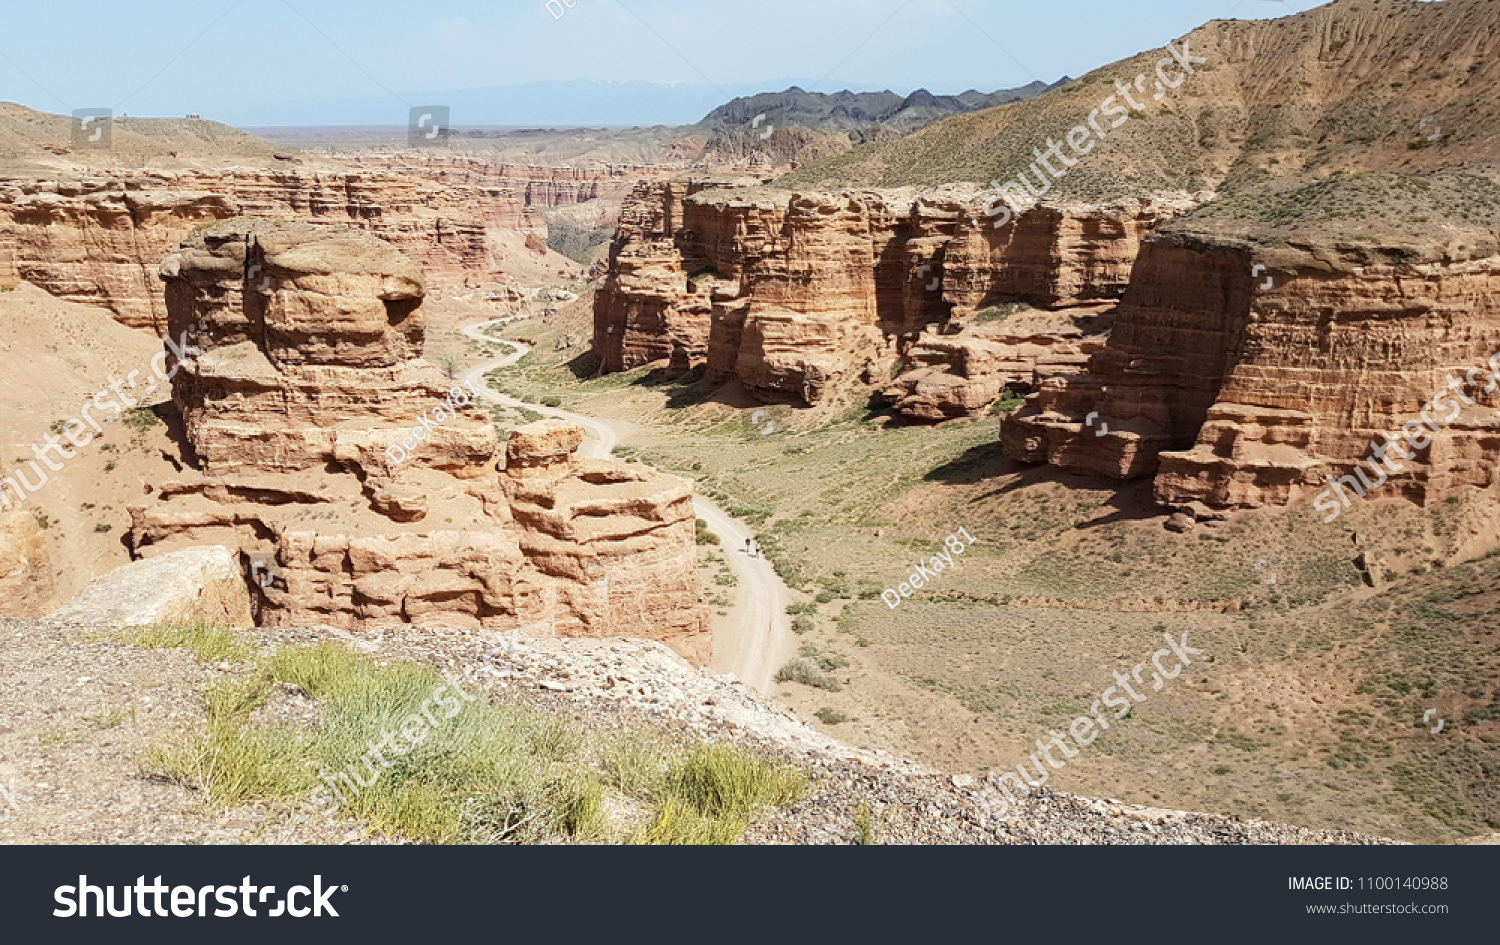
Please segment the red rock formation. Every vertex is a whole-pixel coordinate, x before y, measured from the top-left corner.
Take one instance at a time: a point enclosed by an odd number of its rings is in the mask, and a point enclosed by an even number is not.
[[[413,624],[508,630],[523,626],[534,635],[643,637],[665,641],[694,662],[708,662],[711,638],[697,582],[691,485],[671,476],[573,457],[583,432],[575,426],[546,421],[513,432],[503,477],[491,465],[498,445],[489,419],[423,360],[422,283],[414,265],[384,241],[348,228],[236,220],[203,229],[162,265],[173,332],[187,332],[188,347],[173,384],[185,431],[201,469],[178,482],[162,484],[153,502],[132,509],[132,546],[145,557],[196,544],[223,544],[241,551],[264,624],[324,623],[352,629]]]
[[[1146,242],[1107,347],[1095,356],[1086,375],[1050,381],[1026,408],[1006,420],[1002,435],[1007,456],[1120,478],[1156,473],[1156,499],[1165,505],[1194,511],[1282,504],[1327,488],[1326,476],[1343,476],[1371,452],[1371,440],[1417,419],[1434,395],[1500,350],[1500,256],[1492,239],[1465,244],[1460,234],[1443,247],[1383,246],[1364,243],[1299,244],[1274,252],[1247,241],[1187,230],[1155,233]],[[1500,403],[1481,372],[1457,388],[1474,401],[1410,460],[1398,460],[1380,494],[1430,503],[1463,486],[1486,487],[1496,483],[1500,436]],[[1261,272],[1275,273],[1271,287],[1262,287]]]
[[[217,225],[198,232],[160,267],[170,312],[168,334],[200,353],[181,362],[173,393],[199,460],[211,473],[227,473],[243,467],[286,472],[334,463],[364,474],[394,465],[388,449],[410,432],[420,416],[440,407],[452,385],[420,357],[424,342],[423,283],[415,266],[391,246],[350,229],[244,220]],[[428,432],[423,449],[413,450],[411,462],[469,477],[481,474],[497,450],[488,420],[469,410]]]
[[[1179,197],[1141,199],[1105,206],[1039,204],[1023,213],[1012,224],[996,229],[993,218],[966,206],[952,238],[943,249],[943,296],[954,305],[954,318],[965,318],[997,299],[1024,298],[1048,307],[1122,298],[1143,239],[1155,226],[1184,212],[1194,201]]]
[[[14,180],[0,186],[0,258],[10,257],[19,276],[64,299],[104,305],[127,325],[165,332],[166,306],[154,273],[157,263],[196,226],[242,214],[298,222],[343,224],[365,229],[401,250],[419,265],[429,286],[451,287],[497,282],[503,295],[506,280],[496,263],[493,237],[498,233],[525,233],[534,253],[546,247],[546,225],[533,207],[569,205],[624,191],[626,166],[596,172],[513,166],[412,159],[391,163],[390,169],[353,170],[339,166],[320,170],[228,168],[217,170],[120,174],[73,180]]]
[[[910,419],[933,422],[980,413],[1006,390],[1031,392],[1050,380],[1084,372],[1092,355],[1104,347],[1104,335],[1113,322],[1113,304],[1058,311],[1032,310],[1018,313],[1002,322],[970,324],[957,334],[944,335],[925,333],[905,351],[903,358],[910,366],[881,391],[897,412]]]
[[[680,174],[682,168],[668,165],[601,164],[578,167],[561,167],[491,163],[472,157],[437,153],[377,155],[354,152],[338,156],[340,161],[356,168],[374,168],[462,187],[480,186],[502,188],[516,193],[527,208],[558,208],[593,201],[614,201],[617,206],[639,181],[656,179]]]
[[[90,178],[76,181],[12,181],[0,191],[0,255],[16,275],[65,300],[109,307],[124,324],[164,331],[166,310],[155,273],[156,265],[192,227],[234,215],[234,205],[219,193],[189,188],[169,188],[160,180],[135,179],[127,182],[109,178]]]
[[[1006,419],[1001,430],[1006,456],[1022,461],[1039,462],[1124,479],[1154,472],[1160,450],[1186,448],[1195,437],[1228,369],[1247,315],[1251,292],[1250,266],[1244,253],[1163,238],[1148,241],[1137,263],[1131,284],[1116,312],[1116,321],[1107,347],[1093,357],[1088,375],[1046,381],[1030,404]]]
[[[705,666],[711,659],[711,639],[696,580],[695,520],[691,483],[650,470],[573,456],[582,440],[582,428],[561,420],[544,420],[516,430],[507,445],[507,465],[501,483],[520,534],[520,546],[528,561],[543,574],[558,579],[550,587],[555,597],[549,609],[546,599],[532,620],[553,620],[559,610],[576,616],[579,626],[566,635],[634,635],[661,640],[693,662]],[[557,607],[557,595],[566,600],[566,607]]]
[[[1191,449],[1161,453],[1155,491],[1159,502],[1170,506],[1228,508],[1282,504],[1327,488],[1326,476],[1342,477],[1369,455],[1383,432],[1398,436],[1404,425],[1434,415],[1441,429],[1409,460],[1410,444],[1392,449],[1385,469],[1366,473],[1382,496],[1401,495],[1425,507],[1464,487],[1486,488],[1500,481],[1500,392],[1489,378],[1491,356],[1500,350],[1500,257],[1493,243],[1466,251],[1452,244],[1426,259],[1352,246],[1316,247],[1304,259],[1280,263],[1274,287],[1256,293],[1233,361]],[[1436,410],[1424,408],[1444,389]]]
[[[1142,233],[1188,202],[1143,201],[1111,208],[1033,208],[999,231],[983,211],[985,193],[969,185],[917,195],[906,191],[804,194],[758,189],[742,182],[672,181],[638,185],[626,203],[611,254],[611,269],[595,302],[595,349],[606,370],[623,370],[676,355],[679,364],[704,359],[711,379],[737,378],[758,398],[818,401],[828,385],[871,358],[889,356],[893,343],[967,316],[987,303],[1025,297],[1058,306],[1116,297],[1122,290]]]

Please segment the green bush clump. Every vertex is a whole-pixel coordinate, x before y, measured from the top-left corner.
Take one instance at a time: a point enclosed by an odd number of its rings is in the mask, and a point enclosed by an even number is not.
[[[695,520],[695,540],[698,545],[721,545],[719,536],[709,530],[707,521],[700,518]]]
[[[836,678],[825,675],[819,661],[803,656],[797,656],[788,661],[777,673],[777,682],[794,682],[830,691],[838,691],[842,688]]]

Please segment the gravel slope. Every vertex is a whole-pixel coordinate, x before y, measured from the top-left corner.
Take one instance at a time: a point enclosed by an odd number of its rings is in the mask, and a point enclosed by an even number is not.
[[[802,766],[812,775],[808,795],[794,807],[776,811],[747,830],[743,843],[843,844],[854,841],[857,815],[868,813],[876,841],[889,843],[1358,844],[1391,842],[1343,831],[1325,831],[1203,814],[1159,810],[1041,791],[996,818],[984,804],[985,788],[966,776],[951,777],[885,753],[857,750],[826,737],[734,678],[700,673],[660,643],[631,640],[533,640],[520,635],[436,629],[386,636],[311,628],[242,631],[264,647],[337,639],[377,659],[416,659],[455,673],[475,687],[561,713],[588,730],[642,726],[740,745]],[[0,816],[0,843],[389,843],[357,822],[325,819],[309,801],[289,809],[252,805],[219,817],[204,814],[193,791],[140,778],[135,757],[204,723],[199,688],[231,667],[199,665],[184,651],[152,651],[103,641],[99,631],[55,622],[0,620],[0,785],[14,782],[18,803]],[[275,710],[281,724],[305,723],[316,715],[306,697],[293,695]],[[124,714],[113,726],[99,721],[111,707]]]

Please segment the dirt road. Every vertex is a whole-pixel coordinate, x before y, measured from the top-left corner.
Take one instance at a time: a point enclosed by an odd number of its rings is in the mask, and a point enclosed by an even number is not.
[[[746,540],[755,537],[749,526],[733,518],[703,496],[694,496],[695,513],[721,541],[728,564],[739,582],[728,615],[714,620],[714,658],[711,670],[720,673],[729,672],[759,691],[769,693],[774,687],[775,672],[796,649],[786,609],[788,597],[785,585],[765,558],[746,554]],[[484,333],[485,328],[506,322],[502,319],[463,328],[463,335],[485,344],[505,344],[516,350],[476,368],[464,377],[487,400],[578,423],[587,434],[579,453],[598,459],[610,458],[620,438],[618,430],[607,421],[519,400],[488,388],[483,375],[516,363],[531,349],[515,341],[500,341]]]

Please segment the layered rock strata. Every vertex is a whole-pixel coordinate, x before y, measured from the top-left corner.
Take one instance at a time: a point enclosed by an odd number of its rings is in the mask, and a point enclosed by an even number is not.
[[[898,413],[912,420],[933,422],[978,414],[1006,392],[1030,393],[1050,380],[1083,373],[1092,355],[1103,349],[1113,318],[1113,304],[1056,311],[1035,310],[1019,313],[1001,322],[971,323],[955,334],[925,333],[904,352],[906,369],[884,386],[882,394]]]
[[[180,363],[172,392],[200,464],[212,474],[226,474],[244,468],[285,473],[333,464],[363,476],[390,469],[399,454],[388,451],[436,406],[440,411],[452,384],[421,357],[425,338],[424,283],[415,265],[389,245],[352,229],[241,220],[212,226],[197,233],[160,265],[169,309],[168,334],[192,354]],[[416,451],[409,462],[470,478],[482,474],[497,451],[488,419],[473,411],[462,411],[424,434],[426,448]]]
[[[661,640],[695,662],[707,663],[712,646],[696,574],[691,485],[673,476],[575,457],[582,430],[548,420],[513,432],[499,473],[495,430],[469,393],[446,382],[421,356],[423,344],[422,280],[411,261],[377,238],[349,229],[236,219],[201,230],[162,265],[173,332],[187,332],[187,346],[173,382],[187,446],[198,468],[156,489],[152,501],[132,510],[131,546],[144,557],[191,545],[220,544],[236,549],[255,600],[258,622],[268,625],[319,623],[346,629],[417,625],[506,630],[520,628],[542,636],[634,636]]]
[[[584,202],[600,191],[599,180],[575,179],[571,191],[547,168],[501,168],[513,174],[487,174],[478,169],[464,182],[444,167],[418,164],[384,170],[227,168],[223,170],[132,173],[53,179],[29,178],[0,182],[0,256],[17,275],[61,298],[107,307],[126,325],[164,332],[167,308],[154,272],[158,262],[196,227],[240,215],[315,223],[336,223],[364,229],[396,247],[418,264],[430,286],[493,288],[506,297],[509,282],[497,261],[497,235],[516,232],[527,237],[534,252],[546,247],[546,224],[533,207]],[[558,186],[559,192],[530,194],[530,184]],[[526,179],[523,170],[543,179]]]
[[[1023,298],[1051,307],[1114,299],[1123,291],[1142,234],[1191,201],[1137,201],[1114,207],[1033,207],[999,230],[985,212],[986,192],[962,185],[930,192],[872,191],[802,194],[763,189],[744,181],[676,181],[640,183],[624,206],[606,280],[595,300],[595,350],[607,371],[624,370],[661,359],[683,368],[702,364],[715,381],[736,378],[759,399],[818,402],[828,386],[868,361],[892,357],[927,329],[955,331],[983,306]],[[1024,359],[1026,354],[999,352],[1001,358]]]
[[[1500,404],[1486,364],[1500,348],[1500,253],[1491,237],[1467,241],[1460,233],[1446,246],[1293,243],[1283,248],[1186,229],[1159,232],[1147,240],[1106,348],[1095,355],[1086,374],[1047,381],[1028,405],[1004,423],[1002,438],[1007,456],[1118,478],[1154,475],[1158,502],[1194,512],[1283,504],[1333,487],[1328,478],[1346,478],[1343,489],[1432,503],[1462,488],[1495,485],[1500,446]],[[1427,432],[1382,450],[1382,433],[1398,434],[1410,422]],[[1357,478],[1350,473],[1373,452],[1391,458]],[[1420,422],[1435,414],[1430,402],[1444,390],[1437,426]]]
[[[237,207],[221,193],[168,186],[166,181],[135,178],[132,183],[103,177],[78,180],[10,182],[0,190],[0,254],[18,279],[28,281],[65,300],[108,307],[126,325],[165,331],[165,308],[154,267],[193,227],[234,216]]]
[[[598,164],[559,167],[488,162],[464,155],[446,155],[437,153],[376,155],[359,152],[338,155],[339,161],[361,169],[372,168],[463,187],[479,186],[501,188],[516,194],[526,207],[544,209],[566,207],[594,201],[614,202],[617,207],[639,181],[657,179],[681,174],[681,167],[658,164]]]

